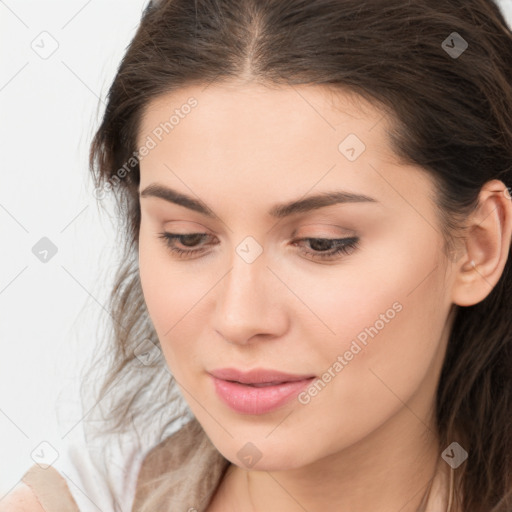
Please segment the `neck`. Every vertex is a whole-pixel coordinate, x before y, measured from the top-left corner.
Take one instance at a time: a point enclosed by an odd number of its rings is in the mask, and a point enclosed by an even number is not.
[[[381,428],[354,445],[302,468],[279,471],[248,471],[237,466],[230,466],[226,479],[230,490],[224,494],[224,511],[277,512],[296,512],[330,510],[335,502],[337,511],[368,510],[383,512],[416,512],[421,510],[440,512],[446,511],[447,495],[445,475],[449,475],[445,468],[447,464],[440,458],[437,437],[431,428],[412,413],[411,409],[405,406]],[[428,499],[428,508],[423,508]]]

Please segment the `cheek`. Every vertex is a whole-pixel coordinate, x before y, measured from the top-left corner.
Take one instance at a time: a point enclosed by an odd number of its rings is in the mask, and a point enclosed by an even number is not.
[[[196,348],[193,341],[200,338],[199,331],[203,324],[198,317],[201,313],[201,308],[208,292],[220,278],[222,274],[217,275],[213,270],[199,280],[193,264],[174,259],[167,250],[164,241],[158,238],[158,229],[141,225],[139,240],[139,269],[141,285],[148,313],[160,341],[163,353],[169,367],[178,379],[183,368],[189,368],[176,362],[191,361],[194,356]]]
[[[148,311],[155,327],[159,334],[168,332],[194,303],[200,298],[200,294],[204,287],[204,283],[198,283],[190,269],[189,264],[174,259],[167,248],[163,239],[158,238],[159,230],[148,221],[147,225],[142,221],[139,239],[139,267],[141,284]]]
[[[350,444],[367,435],[395,414],[421,390],[421,400],[428,402],[428,396],[433,394],[436,380],[436,366],[442,346],[442,335],[450,305],[444,287],[444,273],[440,265],[436,267],[438,255],[435,240],[429,243],[419,243],[417,247],[403,247],[395,252],[381,253],[389,256],[361,266],[358,271],[343,273],[343,287],[332,287],[328,295],[317,290],[315,295],[310,293],[311,303],[322,315],[322,319],[336,334],[332,334],[324,327],[314,338],[309,350],[324,363],[317,368],[319,377],[301,397],[300,419],[306,431],[314,433],[319,429],[318,418],[323,418],[322,434],[311,438],[311,449],[321,451],[326,450],[321,437],[337,439],[340,447]]]
[[[366,418],[385,415],[401,404],[397,396],[406,401],[420,386],[431,370],[441,347],[442,337],[450,305],[444,284],[444,271],[438,261],[439,253],[435,239],[401,246],[396,243],[379,253],[388,255],[366,264],[343,277],[343,286],[333,290],[328,298],[318,293],[315,305],[335,335],[324,334],[321,347],[325,373],[322,380],[331,380],[335,384],[317,385],[322,390],[328,386],[330,390],[317,400],[317,404],[328,407],[329,402],[343,404],[345,410],[358,411]]]
[[[371,242],[371,248],[347,257],[338,264],[331,266],[283,266],[276,268],[276,273],[292,288],[295,295],[302,299],[301,303],[290,298],[290,302],[298,305],[289,313],[297,315],[292,321],[308,331],[308,335],[298,337],[311,340],[308,347],[311,353],[321,354],[324,365],[334,361],[337,356],[352,349],[359,354],[358,359],[364,359],[368,362],[382,359],[382,350],[392,358],[400,353],[413,355],[415,350],[418,357],[426,356],[421,344],[438,340],[449,306],[443,279],[443,269],[439,261],[442,244],[434,235],[418,237],[404,236],[400,233],[384,234]],[[408,227],[407,233],[419,232],[419,228]]]
[[[168,329],[171,327],[169,313],[173,310],[174,304],[169,303],[169,299],[174,289],[179,285],[166,269],[166,264],[163,255],[164,253],[162,244],[163,240],[159,240],[156,234],[156,230],[145,226],[143,221],[140,228],[139,244],[139,271],[141,284],[145,302],[151,319],[158,333],[163,329]]]

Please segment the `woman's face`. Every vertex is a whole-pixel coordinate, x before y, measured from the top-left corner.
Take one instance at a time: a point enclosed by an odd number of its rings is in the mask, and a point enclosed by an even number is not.
[[[453,275],[445,254],[434,202],[435,188],[429,176],[417,167],[402,164],[392,155],[386,136],[389,125],[378,109],[345,93],[331,94],[326,88],[301,86],[278,89],[233,85],[184,88],[154,100],[145,113],[138,138],[141,168],[140,274],[145,300],[167,363],[191,409],[220,453],[237,465],[268,470],[301,467],[365,441],[379,438],[393,424],[404,440],[432,424],[430,416],[449,329]],[[268,369],[299,376],[299,383],[265,386],[228,383],[214,379],[210,373],[225,368],[241,370]],[[337,201],[308,198],[337,193]],[[263,382],[286,382],[286,377],[263,377]],[[193,236],[165,239],[163,233]],[[190,199],[177,204],[174,193]],[[156,186],[175,192],[157,193]],[[171,250],[193,251],[183,256]],[[300,201],[302,206],[282,207]]]

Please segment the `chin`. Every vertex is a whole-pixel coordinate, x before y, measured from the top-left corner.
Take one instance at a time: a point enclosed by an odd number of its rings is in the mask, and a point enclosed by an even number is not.
[[[250,471],[281,471],[297,469],[315,461],[304,458],[304,453],[297,449],[291,446],[287,447],[281,442],[276,446],[269,442],[253,443],[249,441],[245,442],[239,442],[234,445],[230,445],[228,450],[219,450],[229,461],[243,469]]]

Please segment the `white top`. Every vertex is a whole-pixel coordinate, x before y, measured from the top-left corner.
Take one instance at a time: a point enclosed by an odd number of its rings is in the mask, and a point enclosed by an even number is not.
[[[138,476],[142,463],[149,450],[153,448],[159,441],[151,442],[147,440],[143,442],[133,434],[113,435],[111,439],[91,442],[86,441],[83,428],[77,428],[78,432],[71,438],[63,440],[58,448],[59,456],[52,465],[66,481],[70,492],[81,512],[131,512],[135,495]],[[188,420],[184,419],[175,423],[165,434],[169,435],[178,429]]]
[[[81,512],[131,512],[139,470],[147,450],[137,448],[134,442],[125,438],[122,449],[117,443],[110,444],[103,449],[92,446],[88,447],[85,440],[75,440],[63,443],[59,451],[59,457],[52,465],[66,481],[70,492],[77,504]],[[112,484],[112,488],[108,485],[107,474],[109,474]]]

